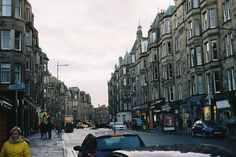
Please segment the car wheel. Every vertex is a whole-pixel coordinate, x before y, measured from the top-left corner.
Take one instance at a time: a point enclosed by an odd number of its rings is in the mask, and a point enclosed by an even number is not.
[[[206,132],[203,132],[202,135],[203,138],[206,138],[207,136]]]
[[[193,130],[191,133],[192,137],[196,136],[195,135],[195,132]]]

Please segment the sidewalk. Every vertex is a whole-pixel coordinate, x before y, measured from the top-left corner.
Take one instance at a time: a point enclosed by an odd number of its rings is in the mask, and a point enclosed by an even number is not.
[[[52,132],[52,139],[50,139],[44,140],[40,139],[40,133],[36,133],[31,135],[27,137],[29,139],[30,143],[30,148],[32,157],[64,157],[63,145],[64,145],[62,138],[57,135],[53,129]]]

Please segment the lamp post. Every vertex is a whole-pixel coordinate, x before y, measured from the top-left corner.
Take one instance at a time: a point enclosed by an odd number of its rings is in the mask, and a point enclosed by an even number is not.
[[[69,66],[69,64],[59,64],[59,62],[57,62],[57,82],[59,78],[59,67],[62,66]]]
[[[58,103],[59,103],[59,96],[60,92],[59,81],[59,67],[62,66],[69,66],[69,64],[59,64],[59,62],[57,62],[57,82],[55,83],[57,83],[56,98],[56,103]],[[57,117],[58,115],[58,119],[61,115],[60,112],[61,114],[61,106],[58,104],[57,104],[56,115]]]

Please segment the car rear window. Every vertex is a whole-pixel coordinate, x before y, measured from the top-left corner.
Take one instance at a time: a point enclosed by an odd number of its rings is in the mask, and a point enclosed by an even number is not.
[[[136,149],[142,146],[141,143],[141,142],[138,136],[106,136],[108,137],[104,137],[98,138],[96,139],[97,145],[97,150],[110,150],[127,149]]]

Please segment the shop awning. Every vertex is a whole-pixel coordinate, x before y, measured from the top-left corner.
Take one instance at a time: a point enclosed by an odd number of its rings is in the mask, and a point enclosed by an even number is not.
[[[216,101],[216,103],[217,109],[228,108],[230,108],[230,104],[229,104],[228,100],[222,100],[220,101]]]
[[[5,108],[10,109],[14,106],[12,105],[6,101],[4,100],[0,100],[0,106]]]

